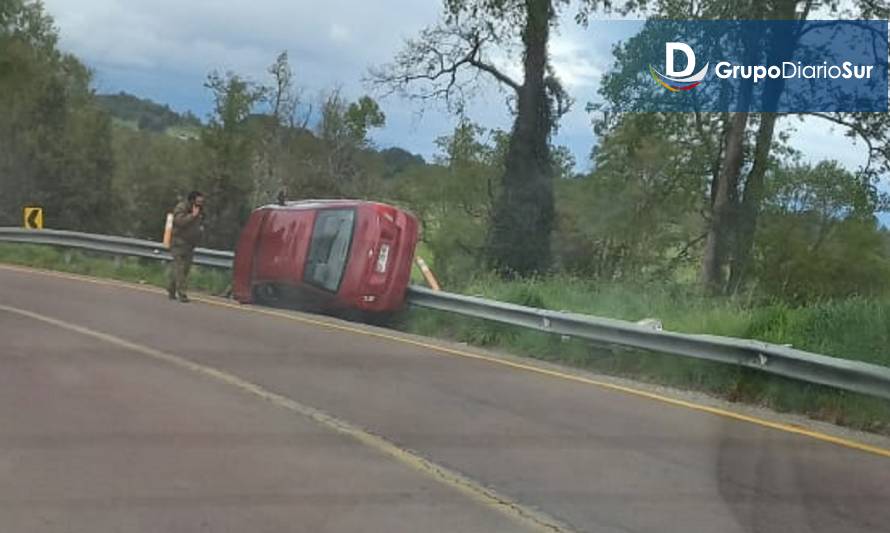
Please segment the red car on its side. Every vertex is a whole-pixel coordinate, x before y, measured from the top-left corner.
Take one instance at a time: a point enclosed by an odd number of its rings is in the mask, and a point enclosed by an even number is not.
[[[234,296],[240,303],[278,303],[293,302],[310,309],[367,311],[380,313],[396,311],[403,306],[412,268],[418,235],[418,221],[412,214],[392,206],[380,203],[351,200],[321,200],[296,202],[262,207],[253,212],[241,234],[235,255],[233,288]]]

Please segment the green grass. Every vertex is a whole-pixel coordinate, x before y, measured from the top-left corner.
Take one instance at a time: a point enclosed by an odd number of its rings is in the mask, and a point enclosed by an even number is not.
[[[192,126],[173,126],[168,128],[165,133],[166,135],[182,139],[199,139],[201,132],[200,128]]]
[[[800,349],[855,360],[865,361],[890,367],[890,300],[855,298],[838,301],[828,301],[797,308],[781,304],[766,304],[743,298],[709,298],[689,287],[658,284],[636,285],[601,285],[577,278],[559,277],[550,279],[506,282],[492,277],[484,277],[468,284],[461,292],[529,306],[634,321],[650,318],[662,320],[665,330],[688,333],[697,333],[756,339],[778,344],[789,344]]]
[[[134,131],[138,131],[138,123],[134,120],[124,120],[117,117],[112,117],[112,125],[115,127],[132,130]]]
[[[569,311],[634,321],[646,318],[659,318],[667,330],[758,339],[825,354],[889,366],[890,302],[859,299],[823,303],[797,309],[779,305],[757,305],[743,299],[715,299],[705,297],[688,288],[657,286],[601,286],[585,280],[562,277],[544,280],[506,282],[485,276],[471,283],[461,292],[534,307]],[[420,335],[443,337],[469,344],[578,367],[587,370],[704,392],[731,400],[764,406],[783,412],[794,412],[839,424],[890,435],[890,402],[856,394],[768,375],[754,370],[680,357],[591,344],[587,342],[429,310],[418,310],[409,314],[402,325],[403,329]]]
[[[66,250],[36,245],[24,245],[0,243],[0,263],[33,267],[131,282],[135,282],[160,287],[167,287],[167,264],[155,260],[132,258],[111,258],[106,255],[93,254],[75,250]],[[230,272],[194,266],[190,278],[190,285],[193,290],[221,296],[226,293],[230,283]]]
[[[435,268],[433,255],[427,244],[422,241],[419,241],[414,255],[423,259],[431,270],[435,275]],[[416,263],[412,268],[411,283],[418,284],[425,286],[427,285],[424,277]]]

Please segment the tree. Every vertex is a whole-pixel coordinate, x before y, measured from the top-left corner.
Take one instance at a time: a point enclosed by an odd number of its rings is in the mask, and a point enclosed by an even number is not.
[[[283,127],[293,128],[297,126],[297,115],[300,105],[300,91],[294,83],[294,74],[289,62],[289,53],[285,50],[278,55],[275,62],[268,69],[268,73],[272,76],[273,84],[268,92],[271,115],[276,118],[277,123]]]
[[[758,220],[764,198],[764,176],[773,163],[772,156],[775,146],[776,125],[780,115],[769,111],[756,114],[750,122],[756,126],[753,141],[745,138],[750,113],[744,111],[735,114],[727,134],[722,173],[716,187],[718,194],[715,198],[702,270],[702,282],[713,291],[738,291],[747,280]],[[884,2],[862,0],[854,2],[844,11],[838,2],[821,3],[814,0],[753,0],[742,15],[746,18],[757,18],[787,20],[806,20],[816,8],[823,7],[833,14],[844,14],[858,19],[887,15],[888,9]],[[881,158],[887,153],[885,128],[890,124],[886,117],[869,114],[836,114],[834,116],[810,112],[809,117],[829,120],[848,127],[852,135],[860,136],[870,147],[870,164],[876,151]],[[772,46],[765,49],[768,64],[777,64],[797,46],[798,35],[772,36]],[[784,79],[768,79],[762,95],[761,109],[774,110],[784,88]],[[742,175],[742,161],[734,156],[744,152],[747,141],[752,152],[747,173]],[[722,190],[740,190],[740,195],[724,203]],[[724,280],[723,265],[730,262],[728,285]],[[868,166],[862,170],[862,177],[874,176]],[[882,149],[875,150],[875,144],[883,145]],[[871,137],[864,132],[873,129]]]
[[[451,134],[437,139],[436,144],[439,150],[433,165],[426,167],[415,167],[400,178],[400,186],[395,193],[396,201],[407,204],[421,219],[424,241],[434,256],[437,276],[446,284],[464,283],[484,266],[485,230],[491,219],[499,184],[495,176],[502,171],[508,140],[508,134],[497,130],[490,131],[465,119],[459,122]]]
[[[115,164],[113,184],[115,202],[112,208],[115,234],[159,241],[164,229],[164,215],[172,210],[177,201],[193,188],[197,178],[201,177],[201,165],[206,164],[207,159],[202,143],[196,140],[185,140],[148,131],[135,131],[123,127],[114,129],[112,154]]]
[[[37,204],[46,208],[48,223],[55,227],[107,233],[110,221],[112,160],[110,146],[110,119],[95,105],[89,70],[73,56],[57,50],[58,37],[51,18],[43,9],[42,3],[17,0],[0,0],[0,144],[3,148],[0,160],[0,218],[3,224],[18,225],[22,205]]]
[[[551,257],[551,235],[554,222],[553,165],[549,140],[561,117],[572,103],[554,73],[548,54],[551,32],[557,23],[559,10],[569,4],[568,0],[444,0],[445,16],[441,24],[425,29],[418,38],[408,41],[393,63],[371,71],[371,80],[375,85],[421,101],[442,100],[452,110],[462,114],[466,98],[472,97],[478,87],[478,77],[484,75],[497,82],[508,94],[508,99],[515,117],[501,181],[501,192],[496,202],[487,240],[486,251],[490,265],[504,275],[525,275],[548,270]],[[516,49],[521,50],[522,80],[514,79],[492,59],[499,53],[507,54]],[[580,3],[579,21],[600,5],[609,7],[612,3],[585,0]]]
[[[384,178],[393,178],[408,169],[415,166],[421,166],[425,164],[425,160],[420,156],[398,147],[392,147],[382,150],[380,153],[383,158],[385,167]]]
[[[369,134],[371,130],[385,126],[386,118],[376,101],[366,95],[351,103],[344,99],[339,90],[332,90],[326,97],[321,108],[321,119],[317,128],[317,133],[324,146],[322,178],[327,182],[328,194],[363,197],[374,190],[372,183],[378,175],[367,172],[367,151],[371,145]]]
[[[768,222],[758,232],[754,254],[760,258],[753,268],[754,279],[770,294],[798,303],[826,297],[869,296],[879,295],[890,289],[890,255],[874,213],[887,209],[887,198],[854,174],[843,169],[836,162],[826,161],[813,166],[800,164],[775,169],[766,174],[763,216]]]
[[[210,246],[226,249],[233,249],[243,224],[246,220],[251,207],[248,203],[253,189],[252,164],[256,139],[249,127],[248,120],[254,108],[266,96],[266,90],[232,73],[224,76],[214,72],[209,75],[205,85],[213,94],[214,108],[207,126],[203,131],[201,139],[207,154],[206,171],[201,184],[208,196],[208,226],[212,229],[207,240]]]
[[[287,149],[288,134],[297,126],[297,114],[300,107],[300,90],[295,86],[293,69],[290,65],[287,51],[283,51],[277,57],[275,61],[267,70],[272,78],[272,85],[262,91],[269,107],[269,115],[267,119],[257,121],[259,142],[255,155],[253,195],[251,205],[256,206],[277,198],[280,193],[286,196],[285,178],[282,174],[283,170],[281,162]]]
[[[737,291],[743,287],[751,270],[751,254],[764,198],[764,176],[777,162],[777,154],[782,155],[786,139],[776,138],[777,122],[781,115],[773,112],[753,113],[748,112],[753,87],[748,83],[741,86],[738,103],[739,111],[731,114],[687,114],[690,133],[676,132],[681,136],[706,134],[714,158],[705,213],[706,238],[701,260],[701,283],[712,292]],[[813,0],[750,0],[730,3],[715,1],[689,3],[665,0],[657,2],[640,2],[641,7],[651,7],[658,18],[671,19],[693,18],[710,19],[768,19],[805,20],[819,4]],[[862,179],[873,180],[876,174],[870,165],[884,166],[888,152],[886,131],[890,122],[885,114],[816,114],[806,115],[812,118],[829,120],[849,129],[850,134],[864,140],[872,157],[867,168],[861,171]],[[636,98],[649,98],[634,87],[634,78],[641,70],[638,64],[642,42],[657,37],[643,32],[616,51],[616,68],[603,83],[603,95],[619,109]],[[772,64],[779,62],[796,44],[796,35],[773,36],[772,46],[760,46],[756,43],[747,43],[746,55],[756,55]],[[831,13],[860,18],[879,17],[887,12],[885,2],[855,1],[845,8],[835,1],[820,5]],[[774,109],[783,91],[784,81],[767,79],[765,90],[759,93],[761,109]],[[701,128],[708,123],[717,124],[718,128]]]
[[[628,114],[602,138],[594,156],[595,169],[588,176],[557,182],[559,232],[555,240],[556,258],[561,268],[567,271],[606,280],[638,280],[643,277],[666,276],[688,263],[690,249],[704,239],[695,215],[701,208],[702,193],[711,162],[709,153],[693,136],[685,139],[672,135],[676,131],[685,131],[687,118],[679,113],[655,114]]]

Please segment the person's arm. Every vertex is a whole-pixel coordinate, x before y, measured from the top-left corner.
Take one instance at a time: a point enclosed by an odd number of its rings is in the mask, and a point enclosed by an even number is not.
[[[192,225],[199,219],[200,215],[196,215],[189,211],[187,205],[179,205],[174,212],[174,228],[181,229]]]

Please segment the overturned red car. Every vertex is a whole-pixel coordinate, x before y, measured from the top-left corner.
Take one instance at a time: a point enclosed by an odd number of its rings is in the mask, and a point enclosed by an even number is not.
[[[292,303],[304,308],[322,310],[349,310],[384,313],[398,310],[403,306],[412,268],[418,235],[418,221],[411,213],[383,203],[352,200],[319,200],[295,202],[262,207],[253,212],[242,232],[235,252],[233,290],[235,299],[242,303]]]

